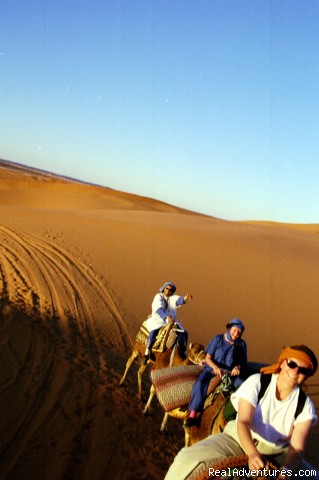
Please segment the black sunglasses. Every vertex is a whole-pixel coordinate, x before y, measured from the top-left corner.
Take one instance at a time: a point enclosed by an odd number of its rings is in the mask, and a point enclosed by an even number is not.
[[[298,368],[298,372],[301,374],[308,376],[312,375],[313,371],[312,369],[304,367],[300,367],[295,361],[291,360],[287,360],[287,364],[290,369],[294,369]]]

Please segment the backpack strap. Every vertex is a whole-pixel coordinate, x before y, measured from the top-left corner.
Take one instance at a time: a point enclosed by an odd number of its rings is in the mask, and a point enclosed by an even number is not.
[[[299,391],[298,402],[295,413],[294,418],[296,419],[298,416],[302,411],[304,407],[307,397],[306,393],[301,389],[303,388],[299,387]]]
[[[257,404],[259,403],[261,399],[264,395],[270,383],[272,374],[261,374],[260,379],[261,387],[258,396]],[[298,400],[295,413],[294,415],[294,419],[296,419],[303,409],[306,401],[307,396],[300,386],[299,387]]]
[[[270,374],[262,374],[260,375],[260,379],[261,387],[258,396],[257,404],[259,403],[261,399],[264,395],[270,383],[272,375]]]

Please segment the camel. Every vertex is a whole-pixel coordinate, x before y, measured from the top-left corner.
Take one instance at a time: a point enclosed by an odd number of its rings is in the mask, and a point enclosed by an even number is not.
[[[224,429],[227,422],[224,416],[224,412],[225,406],[230,396],[234,389],[229,373],[224,373],[223,378],[213,377],[209,385],[203,412],[201,416],[200,427],[186,427],[185,422],[188,416],[187,405],[165,412],[164,418],[161,427],[161,431],[164,431],[168,417],[169,416],[182,420],[185,433],[185,445],[186,447],[194,444],[212,434],[221,433]],[[259,372],[261,367],[266,365],[262,363],[248,362],[246,369],[246,376]],[[179,398],[178,385],[174,392],[174,397]],[[155,392],[155,387],[153,386],[153,395]]]
[[[166,327],[163,327],[163,336],[165,340],[169,339],[170,332],[176,332],[174,344],[164,347],[163,351],[157,351],[153,349],[155,360],[149,359],[146,364],[142,363],[139,368],[137,373],[138,381],[138,398],[142,401],[142,380],[144,372],[149,364],[153,365],[153,368],[164,368],[171,365],[192,364],[200,363],[205,357],[203,344],[195,343],[191,343],[188,348],[188,354],[186,359],[181,354],[177,345],[177,340],[178,334],[182,332],[178,329],[176,324],[171,324]],[[129,370],[133,362],[138,358],[144,359],[145,347],[146,349],[145,340],[141,335],[142,326],[139,331],[131,354],[127,361],[124,373],[120,381],[120,386],[124,383]],[[149,406],[151,402],[149,398]]]
[[[222,432],[226,424],[226,422],[223,416],[224,407],[230,395],[231,391],[229,388],[231,383],[229,378],[226,374],[222,380],[217,376],[212,379],[208,389],[208,393],[201,420],[200,428],[192,427],[188,429],[185,425],[185,421],[188,417],[188,413],[187,405],[182,405],[172,410],[166,410],[160,427],[160,432],[162,433],[166,430],[168,418],[173,417],[183,421],[183,425],[185,434],[185,447],[192,445],[202,439],[213,433],[218,433]],[[148,413],[151,403],[156,391],[154,384],[152,384],[150,391],[150,395],[143,411],[144,414]],[[184,362],[183,365],[190,365],[190,362]],[[179,397],[178,392],[176,392],[176,398]]]
[[[208,389],[208,394],[204,405],[204,409],[201,416],[200,427],[191,427],[189,428],[183,425],[185,432],[185,446],[190,446],[207,437],[207,435],[221,433],[224,429],[227,422],[224,417],[224,412],[225,406],[231,394],[234,390],[232,386],[231,378],[227,373],[223,375],[222,379],[215,377],[212,379]]]
[[[169,360],[169,365],[165,364],[161,362],[156,362],[154,366],[154,370],[162,369],[166,367],[197,365],[202,364],[205,358],[204,346],[199,343],[190,343],[188,349],[188,354],[186,359],[183,359],[178,352],[176,345],[173,348],[169,358],[167,356],[167,360]],[[160,432],[162,433],[166,430],[168,418],[169,415],[179,418],[183,419],[187,412],[179,411],[181,409],[176,409],[175,415],[172,415],[172,412],[165,412],[160,428]],[[152,401],[156,393],[155,387],[152,383],[150,391],[149,397],[145,406],[143,410],[143,414],[148,414],[150,411]]]

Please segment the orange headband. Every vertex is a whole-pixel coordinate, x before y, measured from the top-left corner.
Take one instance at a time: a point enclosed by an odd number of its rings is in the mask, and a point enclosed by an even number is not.
[[[292,358],[303,362],[308,366],[306,367],[315,371],[316,369],[310,357],[303,351],[296,348],[286,347],[282,351],[279,358],[277,363],[266,367],[261,368],[260,372],[264,374],[279,373],[282,362],[287,359]]]

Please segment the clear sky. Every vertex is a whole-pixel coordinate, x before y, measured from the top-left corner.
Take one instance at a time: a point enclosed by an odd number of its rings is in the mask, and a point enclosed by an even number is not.
[[[314,0],[0,0],[0,158],[17,162],[120,190],[154,198],[179,206],[229,220],[267,220],[298,223],[318,223],[319,191],[319,1]]]

